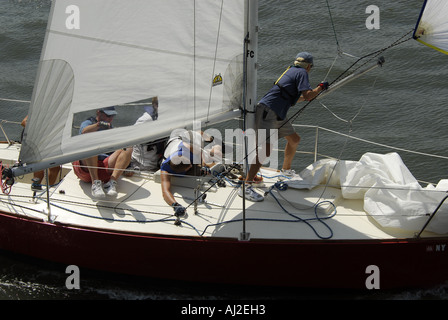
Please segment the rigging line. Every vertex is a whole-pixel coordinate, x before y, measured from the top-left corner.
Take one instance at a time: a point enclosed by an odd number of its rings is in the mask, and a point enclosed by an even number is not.
[[[352,73],[362,67],[387,50],[391,48],[399,45],[412,39],[413,39],[412,36],[405,39],[404,38],[414,31],[412,29],[406,33],[388,46],[373,52],[365,55],[359,58],[351,65],[344,71],[334,80],[330,84],[330,85],[336,82],[343,76],[360,61],[368,57],[372,57],[371,58],[361,65],[352,71]]]
[[[335,171],[337,166],[341,160],[343,154],[348,144],[349,138],[351,137],[352,129],[353,122],[363,109],[368,97],[372,92],[376,83],[378,76],[377,76],[374,81],[369,93],[365,98],[363,103],[356,114],[348,121],[348,133],[346,137],[345,141],[341,149],[341,151],[330,173],[324,188],[318,200],[314,205],[318,205],[319,202],[324,195],[324,194],[328,187],[331,179]]]
[[[337,115],[332,111],[325,105],[320,101],[319,102],[321,105],[323,107],[328,111],[337,119],[343,122],[344,122],[348,123],[349,121],[350,120],[346,120],[342,118]]]
[[[221,26],[223,10],[223,3],[224,1],[222,0],[220,10],[218,27],[216,41],[215,49],[213,66],[212,77],[212,82],[214,76],[216,64],[217,55],[219,42]],[[210,87],[210,91],[208,104],[206,127],[207,128],[210,111],[212,93],[213,89],[213,85]]]
[[[333,230],[323,221],[333,218],[336,214],[336,208],[333,203],[327,201],[323,201],[317,204],[314,208],[314,217],[310,218],[302,218],[296,215],[301,213],[292,213],[286,210],[276,198],[273,194],[271,194],[277,203],[284,212],[295,219],[291,220],[289,219],[269,218],[246,218],[246,221],[267,222],[295,223],[305,223],[314,233],[318,237],[322,239],[330,239],[333,235]],[[325,217],[319,217],[317,212],[318,206],[325,202],[328,202],[332,205],[334,210],[333,213]],[[328,229],[331,235],[326,237],[320,235],[318,231],[312,226],[311,222],[315,222],[313,221],[318,221]],[[222,225],[234,223],[244,221],[241,217],[240,219],[235,219],[223,221],[207,225],[200,236],[202,236],[206,233],[208,228],[213,226],[218,227]]]
[[[14,99],[0,98],[0,101],[16,102],[25,103],[31,103],[31,101],[21,100]]]
[[[20,125],[21,123],[19,122],[7,120],[4,120],[0,119],[0,123],[2,124],[5,123],[18,124]]]
[[[376,84],[378,77],[378,75],[376,76],[371,88],[370,87],[370,92],[367,94],[361,107],[352,119],[349,120],[351,126],[353,123],[353,122],[361,112],[364,107],[364,106],[367,101],[368,96],[371,94]]]
[[[283,205],[278,200],[272,192],[272,190],[269,191],[269,192],[280,207],[284,212],[293,217],[297,219],[298,221],[306,223],[313,231],[316,235],[317,236],[322,239],[328,239],[332,238],[333,234],[332,230],[323,220],[329,219],[335,216],[336,214],[336,207],[332,202],[328,201],[323,201],[321,202],[320,200],[314,205],[313,206],[315,214],[315,218],[312,218],[304,219],[291,213],[285,209]],[[332,215],[325,217],[322,218],[318,216],[317,210],[320,204],[326,202],[327,202],[333,205],[334,211]],[[316,220],[320,222],[330,231],[330,235],[326,237],[321,236],[313,226],[307,221],[311,221],[309,220],[313,221]]]
[[[344,151],[347,145],[352,129],[351,124],[349,124],[349,132],[346,137],[345,141],[337,158],[333,166],[329,175],[328,176],[327,181],[320,195],[314,205],[318,205],[323,197],[329,185],[336,168],[340,162]]]
[[[228,166],[225,171],[221,173],[219,177],[218,176],[216,177],[217,179],[205,190],[196,197],[192,202],[187,205],[185,209],[187,209],[191,206],[203,196],[203,194],[205,194],[215,186],[219,183],[218,182],[222,180],[232,169],[236,168],[236,165],[234,164]]]
[[[335,25],[331,11],[330,5],[328,0],[326,0],[326,3],[328,10],[333,31],[337,47],[337,55],[335,59],[323,81],[327,81],[326,80],[336,61],[339,55],[340,56],[345,55],[352,58],[359,58],[351,54],[344,52],[342,49],[338,39],[336,30]]]
[[[116,209],[120,209],[124,211],[126,210],[120,207],[123,203],[129,199],[141,189],[143,185],[147,183],[148,181],[149,180],[144,180],[142,184],[137,187],[134,191],[129,194],[127,194],[127,196],[116,204],[117,205],[113,208],[115,213],[118,214],[119,214],[118,210]]]
[[[51,199],[51,205],[55,205],[56,202],[62,203],[67,205],[74,205],[78,206],[78,210],[80,207],[93,208],[100,208],[112,210],[118,214],[122,214],[115,211],[116,209],[120,209],[124,211],[126,210],[132,212],[138,213],[145,214],[159,215],[172,218],[173,214],[164,212],[157,211],[143,210],[136,209],[128,207],[126,208],[117,208],[117,205],[113,206],[104,204],[98,205],[100,204],[89,204],[84,202],[59,199],[55,199]],[[38,199],[44,202],[47,202],[46,199],[39,195]],[[152,205],[152,207],[156,207],[156,205]],[[26,198],[33,198],[31,197],[23,197]],[[162,207],[161,205],[157,207]],[[124,215],[129,215],[128,213]],[[15,196],[18,197],[20,196]]]
[[[323,82],[325,82],[327,79],[337,60],[339,56],[340,55],[336,55],[335,60],[334,58],[333,62],[330,67],[325,77],[324,78]]]
[[[374,81],[370,90],[366,97],[365,97],[363,102],[361,106],[358,111],[351,119],[347,120],[340,117],[336,114],[328,107],[320,101],[319,102],[321,105],[323,107],[333,115],[334,117],[343,122],[349,123],[352,125],[357,116],[359,115],[364,107],[368,97],[374,89],[378,76],[376,76]]]
[[[117,209],[117,204],[113,206],[112,205],[98,204],[89,204],[84,202],[68,200],[63,199],[53,198],[50,202],[51,205],[56,206],[55,202],[71,205],[78,206],[78,210],[80,207],[95,208],[101,208],[113,210]],[[167,217],[171,217],[173,215],[170,213],[160,212],[156,211],[140,210],[132,208],[118,208],[119,209],[145,214],[150,214],[159,215]],[[33,199],[35,197],[29,196],[24,196],[14,195],[15,198]],[[37,199],[46,203],[47,203],[47,199],[40,195],[35,198]],[[72,211],[68,208],[60,207],[67,211]],[[28,207],[24,207],[33,211],[34,209]],[[82,215],[89,216],[87,213]],[[125,220],[116,220],[122,222]],[[122,200],[118,205],[122,203]],[[95,218],[97,216],[91,216]],[[0,196],[0,201],[2,201],[1,198]],[[155,205],[152,206],[155,207]]]
[[[171,217],[171,215],[164,218],[159,219],[155,220],[150,220],[146,218],[143,220],[120,219],[115,219],[113,216],[112,218],[100,216],[96,216],[84,213],[71,209],[61,206],[52,203],[53,206],[62,210],[64,210],[71,213],[89,218],[100,220],[116,222],[137,223],[147,223],[164,222],[175,221],[175,219]],[[42,201],[46,202],[46,201],[42,199]]]
[[[425,153],[411,150],[392,146],[371,141],[353,136],[348,136],[352,139],[360,141],[368,144],[372,144],[378,146],[399,151],[401,151],[409,153],[417,154],[425,156],[443,159],[448,160],[448,156],[444,156],[440,155]],[[322,127],[318,127],[318,128],[331,133],[343,136],[347,136],[347,134],[342,133],[329,129]],[[301,126],[299,125],[292,125],[295,126]]]
[[[326,3],[328,10],[334,35],[337,47],[338,53],[342,53],[342,51],[338,40],[336,31],[333,18],[332,15],[330,7],[328,0],[326,0]]]
[[[352,130],[351,123],[349,126],[349,132],[342,147],[338,157],[335,162],[328,177],[322,192],[315,203],[315,206],[319,204],[325,193],[327,189],[328,188],[333,175],[336,169],[336,168],[340,162],[345,149],[348,143],[349,138]]]

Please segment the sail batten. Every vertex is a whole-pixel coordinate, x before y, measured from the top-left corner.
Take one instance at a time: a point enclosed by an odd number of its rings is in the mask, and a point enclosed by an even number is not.
[[[246,31],[245,20],[245,2],[240,0],[209,1],[205,0],[168,0],[160,1],[138,0],[53,0],[52,7],[38,73],[24,136],[20,159],[22,163],[30,164],[81,159],[89,154],[93,155],[133,144],[152,141],[167,135],[173,129],[192,126],[193,121],[200,119],[211,123],[234,117],[242,102],[243,46]],[[77,128],[84,119],[95,116],[97,110],[111,106],[121,106],[113,121],[115,129],[80,135]],[[153,97],[159,98],[158,119],[138,127],[134,124],[143,113],[145,105],[149,106]],[[77,7],[79,14],[79,28],[68,28],[66,22],[72,18],[67,11],[67,7]],[[140,106],[131,107],[132,103],[146,101]]]

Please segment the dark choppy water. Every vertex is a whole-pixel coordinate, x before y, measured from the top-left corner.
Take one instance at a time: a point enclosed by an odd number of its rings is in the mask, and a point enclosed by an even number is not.
[[[0,251],[0,300],[114,300],[153,301],[169,300],[184,301],[203,300],[218,302],[228,300],[235,300],[237,304],[243,301],[261,301],[274,308],[278,307],[274,302],[284,300],[314,300],[318,299],[329,300],[446,300],[448,296],[448,285],[442,285],[432,288],[388,291],[376,290],[345,291],[335,290],[322,290],[275,288],[259,288],[235,286],[219,286],[143,279],[110,274],[105,274],[87,270],[80,270],[80,289],[68,289],[65,284],[70,273],[66,273],[66,266],[52,264]],[[297,276],[294,271],[285,268],[285,272],[291,272],[291,276]],[[288,305],[286,311],[293,311],[295,305]],[[182,303],[178,303],[177,307],[182,307]]]
[[[351,126],[337,118],[319,103],[312,103],[294,123],[317,125],[346,133],[351,129],[354,136],[392,146],[432,154],[447,156],[446,144],[448,120],[446,105],[448,101],[447,75],[448,57],[411,40],[384,52],[385,66],[346,86],[323,100],[324,105],[343,120],[353,119]],[[314,54],[315,66],[310,76],[314,85],[325,79],[331,82],[356,60],[348,55],[338,55],[335,33],[341,50],[353,56],[360,57],[388,46],[411,30],[414,26],[423,1],[392,1],[379,0],[374,3],[380,8],[380,30],[368,30],[364,24],[368,16],[364,11],[371,1],[329,1],[334,22],[333,30],[326,1],[284,0],[260,0],[259,97],[266,91],[300,51],[308,51]],[[317,293],[276,290],[265,292],[228,288],[194,287],[184,285],[153,283],[137,284],[136,282],[91,274],[83,275],[81,290],[68,290],[65,286],[66,273],[57,267],[39,264],[0,252],[0,299],[139,299],[146,300],[169,299],[261,299],[308,298],[397,299],[448,299],[447,286],[429,289],[398,292],[366,292],[353,294]],[[50,7],[50,0],[0,0],[0,98],[30,100]],[[431,158],[400,151],[400,155],[417,178],[434,183],[448,175],[448,161],[440,158]],[[326,154],[338,154],[342,150],[341,158],[356,160],[366,151],[389,152],[388,148],[366,146],[361,143],[350,143],[344,147],[345,139],[333,140],[322,133],[320,152]],[[27,113],[27,103],[0,101],[0,118],[20,122]],[[314,140],[313,131],[302,130],[301,150],[312,150]],[[18,139],[21,129],[16,125],[4,124],[12,139]],[[311,161],[304,156],[295,158],[295,169],[299,171]]]

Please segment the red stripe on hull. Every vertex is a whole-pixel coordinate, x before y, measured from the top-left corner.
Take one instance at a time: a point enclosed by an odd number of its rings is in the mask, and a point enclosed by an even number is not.
[[[378,278],[380,289],[397,288],[427,287],[445,283],[448,279],[448,238],[392,240],[385,241],[373,240],[308,240],[298,241],[276,240],[253,240],[246,242],[224,239],[117,233],[103,230],[86,229],[43,222],[7,214],[0,214],[0,248],[6,250],[42,259],[69,265],[111,272],[156,278],[217,283],[320,288],[343,288],[366,289],[366,280],[371,274],[366,272],[366,268],[371,265],[377,266],[379,270]]]

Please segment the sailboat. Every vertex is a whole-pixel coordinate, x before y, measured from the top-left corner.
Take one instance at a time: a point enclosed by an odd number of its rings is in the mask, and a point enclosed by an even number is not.
[[[426,287],[445,283],[448,279],[448,209],[446,205],[447,179],[434,186],[423,188],[407,169],[397,153],[385,154],[366,153],[360,160],[346,161],[336,158],[319,159],[316,146],[315,159],[297,178],[280,180],[277,168],[262,168],[263,184],[257,189],[266,194],[264,202],[251,202],[237,195],[240,187],[239,174],[247,170],[251,149],[246,143],[250,136],[257,99],[257,62],[258,4],[256,0],[233,0],[211,1],[175,0],[156,1],[140,0],[53,0],[45,40],[22,143],[1,143],[2,193],[0,200],[0,249],[58,263],[96,270],[145,277],[206,283],[313,288],[352,288],[356,289]],[[90,194],[90,185],[79,180],[73,169],[73,161],[167,137],[176,129],[203,130],[218,138],[220,132],[205,130],[215,123],[244,116],[243,127],[230,133],[242,132],[243,155],[235,154],[228,165],[230,175],[201,175],[189,177],[173,177],[173,191],[177,202],[186,207],[187,214],[178,218],[162,196],[160,172],[137,172],[131,177],[120,177],[117,198],[98,201]],[[448,5],[444,1],[426,0],[413,35],[418,40],[447,54],[448,48],[446,38]],[[114,107],[118,114],[115,128],[88,134],[79,134],[79,123],[100,109]],[[61,165],[61,181],[54,186],[45,185],[42,192],[31,189],[33,172]],[[159,100],[158,120],[135,124],[154,96]],[[382,64],[382,59],[371,67],[340,80],[344,83]],[[334,83],[332,90],[343,84]]]

